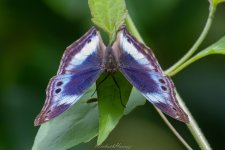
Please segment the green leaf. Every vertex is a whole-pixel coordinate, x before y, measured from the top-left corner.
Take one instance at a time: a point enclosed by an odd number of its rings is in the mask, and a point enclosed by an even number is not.
[[[115,127],[123,115],[124,113],[124,108],[120,101],[119,91],[111,77],[104,82],[103,82],[98,91],[98,96],[99,114],[99,134],[97,144],[101,144],[108,136],[109,134]],[[94,24],[95,24],[109,34],[110,42],[114,41],[116,31],[117,31],[124,21],[127,14],[126,6],[124,0],[89,0],[89,6],[93,17],[92,20]],[[131,86],[122,75],[117,73],[115,76],[121,90],[121,94],[123,103],[126,104],[130,94]],[[104,74],[98,81],[97,83],[101,82],[104,76]]]
[[[89,141],[93,138],[97,136],[98,132],[98,107],[96,102],[94,103],[86,103],[87,99],[91,99],[90,98],[95,89],[94,85],[72,108],[62,114],[51,121],[44,124],[40,127],[35,139],[34,144],[32,148],[32,150],[64,150],[79,144],[83,142],[85,142],[85,143]]]
[[[168,75],[172,76],[176,74],[180,71],[182,70],[189,65],[198,60],[206,56],[214,54],[221,54],[225,55],[225,35],[224,37],[204,50],[201,51],[190,59],[184,63],[175,70]]]
[[[225,55],[225,36],[218,41],[210,46],[204,50],[203,50],[196,55],[192,58],[189,60],[194,61],[195,61],[208,55],[215,54],[221,54]]]
[[[220,3],[225,2],[225,0],[209,0],[212,5],[213,3],[213,6],[215,6],[219,4]]]
[[[133,87],[128,101],[125,109],[124,112],[125,115],[129,114],[130,112],[138,106],[144,105],[146,101],[146,100],[142,94],[141,96],[141,94],[137,89]]]
[[[131,90],[132,86],[129,83],[121,74],[121,73],[118,72],[114,74],[115,79],[119,86],[120,87],[118,88],[110,75],[104,82],[99,85],[98,90],[98,95],[99,115],[99,134],[97,144],[100,145],[108,136],[118,123],[124,113],[124,108],[122,104],[120,103],[126,104],[128,100]],[[97,85],[101,82],[106,75],[106,73],[104,73],[97,82]],[[120,100],[120,95],[119,88],[121,89],[121,96],[122,98]]]
[[[202,51],[198,54],[195,56],[199,55],[197,56],[205,56],[213,54],[223,54],[224,56],[225,52],[225,36],[223,37],[218,41],[210,46],[204,50]]]
[[[91,13],[93,18],[92,19],[93,23],[104,30],[104,31],[108,33],[110,37],[115,36],[115,34],[118,29],[122,24],[124,21],[127,14],[125,0],[90,0],[88,1]]]

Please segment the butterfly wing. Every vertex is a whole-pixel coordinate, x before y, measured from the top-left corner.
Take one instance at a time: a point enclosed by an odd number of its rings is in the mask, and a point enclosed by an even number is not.
[[[167,76],[163,74],[163,72],[154,55],[150,49],[144,45],[138,42],[127,30],[125,26],[122,26],[120,30],[117,35],[117,39],[113,46],[114,53],[117,59],[119,66],[120,70],[130,83],[140,91],[146,99],[152,103],[162,111],[172,117],[181,121],[185,122],[189,122],[188,117],[185,113],[181,108],[178,103],[175,96],[175,88],[173,83],[171,79]]]
[[[39,125],[43,123],[56,117],[71,107],[75,103],[79,100],[79,99],[89,88],[97,79],[103,71],[102,62],[102,49],[105,49],[100,36],[96,29],[92,28],[83,36],[78,40],[71,44],[65,51],[61,61],[57,75],[53,77],[50,81],[46,90],[46,95],[47,95],[45,103],[40,113],[35,120],[35,125]]]

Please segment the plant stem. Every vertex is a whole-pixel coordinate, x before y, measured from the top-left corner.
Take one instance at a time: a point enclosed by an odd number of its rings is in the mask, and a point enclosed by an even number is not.
[[[173,76],[182,70],[189,65],[198,60],[208,55],[218,54],[222,54],[225,55],[225,52],[212,52],[204,50],[201,51],[197,54],[188,60],[177,68],[177,69],[170,73],[170,76]]]
[[[155,108],[163,120],[166,124],[171,130],[174,134],[180,141],[188,150],[192,150],[192,149],[186,142],[182,137],[176,130],[168,120],[164,114],[158,109],[155,106]],[[144,42],[138,31],[133,22],[130,16],[128,15],[126,19],[126,23],[129,30],[130,31],[131,31],[134,36],[141,42],[144,43]]]
[[[129,30],[130,31],[131,31],[134,36],[141,42],[144,43],[144,42],[136,27],[134,23],[133,22],[133,21],[130,16],[129,14],[128,14],[125,21],[126,21],[126,24]]]
[[[208,55],[212,54],[214,53],[205,53],[203,52],[205,51],[201,52],[197,54],[185,62],[177,68],[175,68],[177,69],[169,73],[169,76],[174,76],[175,75],[189,65],[198,60]]]
[[[165,71],[166,74],[170,76],[172,76],[170,75],[174,73],[172,72],[177,70],[176,69],[191,57],[196,51],[205,38],[212,24],[214,16],[215,10],[216,12],[216,7],[215,7],[212,5],[210,5],[210,10],[208,18],[204,28],[201,34],[197,40],[188,52],[176,63],[171,67]]]
[[[197,123],[190,112],[182,99],[177,91],[176,92],[176,96],[179,103],[182,109],[186,112],[189,117],[189,119],[190,123],[186,125],[195,139],[199,146],[202,150],[211,150],[211,148],[205,137],[200,128],[199,128]]]
[[[166,124],[171,130],[174,134],[180,141],[188,150],[192,150],[192,149],[188,144],[177,131],[172,125],[166,117],[159,109],[155,107],[155,108],[163,120]]]
[[[201,149],[208,150],[210,150],[211,149],[206,139],[201,131],[198,126],[198,125],[194,119],[194,118],[188,109],[185,105],[183,101],[177,91],[177,99],[179,103],[180,105],[181,103],[181,108],[188,114],[190,122],[189,124],[186,124],[191,133]],[[132,20],[130,16],[128,15],[126,19],[126,23],[129,29],[136,38],[144,43],[141,37]],[[205,28],[198,41],[200,41],[195,43],[198,43],[193,45],[196,45],[195,48],[192,48],[192,53],[194,52],[196,48],[200,45],[202,40],[203,40],[207,33],[209,29],[207,29],[208,28],[211,26],[212,16],[213,16],[212,10],[210,11],[212,14],[209,16],[211,16],[207,24],[208,24],[206,29]],[[165,117],[164,114],[160,115],[165,122],[172,131],[174,131],[174,128],[171,128],[171,124],[167,124],[169,123],[163,118]],[[182,143],[183,143],[180,137],[175,134]],[[167,73],[170,73],[170,71],[167,71]],[[189,53],[189,55],[192,55],[192,54]],[[191,56],[187,56],[189,57]],[[186,57],[185,59],[187,59]],[[177,133],[177,131],[175,132]]]

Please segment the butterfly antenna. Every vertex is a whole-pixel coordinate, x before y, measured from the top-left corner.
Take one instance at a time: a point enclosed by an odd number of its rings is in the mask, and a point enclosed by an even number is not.
[[[95,90],[91,96],[92,97],[97,91],[100,85],[108,78],[110,74],[107,74],[102,81],[101,81],[96,85],[96,89]]]
[[[121,90],[118,83],[117,82],[114,76],[112,74],[111,76],[114,82],[119,90],[120,98],[121,105],[125,108],[126,108],[126,105],[123,103],[121,95]]]

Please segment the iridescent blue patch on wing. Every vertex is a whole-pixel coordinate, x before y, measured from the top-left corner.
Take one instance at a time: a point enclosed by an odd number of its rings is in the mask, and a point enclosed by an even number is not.
[[[47,95],[45,103],[40,113],[35,120],[35,125],[39,125],[54,118],[70,108],[73,104],[77,102],[80,98],[98,78],[104,69],[102,66],[102,48],[104,48],[101,37],[95,28],[92,28],[83,36],[78,40],[69,46],[65,51],[62,58],[57,75],[51,79],[46,90],[46,95]]]
[[[152,51],[147,47],[143,44],[137,41],[127,30],[125,26],[122,26],[119,32],[118,32],[116,41],[113,46],[114,53],[117,57],[117,60],[119,65],[119,69],[129,82],[139,90],[146,99],[160,109],[160,110],[174,118],[184,122],[189,122],[188,117],[179,105],[176,99],[175,92],[175,88],[173,83],[171,79],[164,74],[159,64]]]

